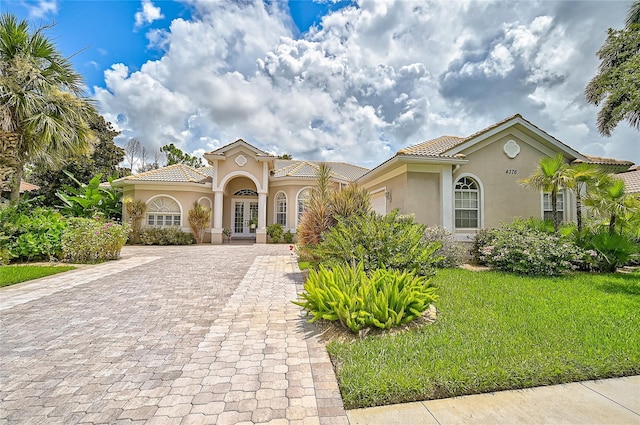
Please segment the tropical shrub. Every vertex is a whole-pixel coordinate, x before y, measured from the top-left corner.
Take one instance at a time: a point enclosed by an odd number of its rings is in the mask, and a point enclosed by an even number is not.
[[[362,264],[366,273],[383,268],[409,271],[419,275],[427,276],[434,273],[434,265],[439,259],[434,254],[440,247],[440,243],[431,243],[423,239],[424,230],[426,226],[415,222],[413,216],[401,216],[395,210],[386,216],[381,216],[373,212],[366,215],[356,215],[345,218],[338,218],[337,224],[324,234],[324,240],[317,246],[310,250],[312,260],[330,267],[340,264],[348,264],[354,266],[358,263]]]
[[[211,210],[208,208],[201,205],[195,200],[193,207],[193,209],[189,211],[188,216],[188,221],[197,244],[202,243],[204,236],[205,229],[209,226],[211,214]]]
[[[195,242],[194,236],[190,233],[184,233],[181,229],[173,227],[165,228],[160,228],[148,227],[150,228],[145,228],[141,231],[139,236],[140,242],[144,245],[189,245]]]
[[[142,223],[146,210],[146,204],[142,200],[129,198],[125,198],[123,202],[126,212],[130,222],[130,242],[134,244],[139,242],[140,231]]]
[[[423,238],[428,243],[440,243],[440,248],[433,253],[437,258],[433,265],[438,268],[449,268],[458,266],[462,263],[465,250],[464,246],[460,243],[455,241],[453,234],[446,229],[439,226],[433,227],[426,227]]]
[[[110,260],[114,260],[119,258],[121,249],[125,244],[127,239],[128,225],[87,218],[69,218],[67,226],[62,235],[62,260],[74,263],[95,263]]]
[[[64,202],[60,209],[64,215],[74,217],[83,217],[87,218],[98,217],[111,220],[121,220],[122,216],[122,204],[121,202],[122,194],[120,190],[110,187],[106,187],[100,186],[101,182],[102,174],[100,173],[95,176],[86,184],[79,182],[71,173],[63,172],[76,183],[79,187],[72,187],[68,185],[64,185],[62,190],[55,194]],[[111,182],[112,178],[108,180]]]
[[[273,243],[279,243],[281,238],[283,237],[284,230],[281,224],[277,223],[268,226],[266,226],[266,233]]]
[[[286,231],[283,236],[284,242],[289,244],[293,243],[294,238],[294,234],[289,230]]]
[[[475,260],[480,264],[485,264],[493,268],[505,271],[528,275],[540,275],[549,276],[558,275],[575,267],[582,257],[582,252],[570,239],[521,226],[518,221],[512,225],[506,225],[497,229],[482,230],[476,235],[473,251]]]
[[[0,208],[0,262],[5,263],[14,260],[22,261],[45,260],[51,260],[59,258],[62,250],[61,241],[62,233],[67,224],[63,216],[51,209],[42,207],[32,208],[29,202],[23,202],[19,204],[7,206]]]
[[[435,294],[436,288],[430,284],[429,278],[395,270],[378,269],[367,275],[361,262],[354,266],[344,265],[329,269],[321,265],[318,271],[311,270],[299,300],[294,303],[302,307],[311,317],[311,322],[321,319],[332,321],[337,321],[355,333],[365,328],[374,327],[385,329],[408,323],[421,315],[437,297]]]
[[[588,232],[580,238],[580,245],[585,251],[584,260],[594,269],[606,272],[615,272],[617,268],[626,265],[639,250],[638,243],[633,238],[623,234],[616,233],[612,234],[606,229],[600,229],[599,231],[593,232]]]

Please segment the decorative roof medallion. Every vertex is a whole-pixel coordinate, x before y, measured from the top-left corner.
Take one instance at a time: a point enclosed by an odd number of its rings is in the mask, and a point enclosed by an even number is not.
[[[507,156],[512,159],[516,157],[520,152],[521,150],[519,145],[513,140],[508,140],[510,141],[506,142],[503,148],[504,151]]]
[[[236,164],[241,167],[245,165],[247,163],[247,159],[244,155],[240,154],[235,159]]]

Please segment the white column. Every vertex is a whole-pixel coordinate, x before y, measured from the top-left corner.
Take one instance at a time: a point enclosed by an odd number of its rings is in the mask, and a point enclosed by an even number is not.
[[[211,244],[222,244],[223,240],[223,227],[222,223],[223,213],[223,194],[222,190],[214,190],[214,194],[213,217],[214,227],[211,232]]]
[[[267,243],[265,226],[266,228],[267,198],[267,193],[261,192],[258,196],[258,227],[256,231],[256,243]]]
[[[453,233],[454,227],[453,200],[453,188],[452,165],[442,165],[440,175],[440,203],[441,201],[440,210],[440,225],[444,228]]]

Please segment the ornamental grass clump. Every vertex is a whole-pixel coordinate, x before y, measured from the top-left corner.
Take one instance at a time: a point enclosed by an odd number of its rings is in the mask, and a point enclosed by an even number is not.
[[[375,328],[387,329],[408,323],[417,318],[437,299],[436,289],[430,282],[429,278],[412,273],[393,270],[379,269],[367,275],[361,262],[354,266],[344,265],[329,269],[321,265],[318,271],[311,270],[299,300],[294,302],[306,310],[308,315],[312,316],[310,323],[319,320],[338,321],[355,334],[365,328]]]
[[[114,260],[119,258],[121,249],[127,241],[128,225],[85,218],[69,218],[67,226],[62,235],[62,257],[64,261],[76,263],[95,263],[110,260]]]

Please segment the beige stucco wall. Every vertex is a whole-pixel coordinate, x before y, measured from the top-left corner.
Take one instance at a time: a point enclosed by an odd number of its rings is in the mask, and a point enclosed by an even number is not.
[[[226,154],[227,160],[217,160],[217,172],[218,184],[220,184],[228,174],[240,172],[249,174],[255,177],[260,186],[264,186],[263,177],[263,162],[255,160],[254,154],[242,147],[234,148]],[[236,162],[236,159],[242,154],[247,160],[243,166],[239,166]]]
[[[198,201],[202,205],[212,208],[213,204],[213,195],[210,188],[189,188],[192,190],[186,190],[179,188],[175,188],[165,185],[154,186],[156,187],[143,188],[137,187],[133,189],[128,189],[123,194],[125,198],[139,199],[147,203],[154,198],[161,196],[168,196],[174,199],[181,206],[181,229],[186,232],[191,232],[188,221],[188,212],[192,209],[194,202]],[[210,235],[208,232],[205,236],[205,242],[210,242]],[[126,216],[126,211],[123,211],[124,221],[129,220]],[[143,227],[146,223],[146,217],[143,221]]]
[[[499,226],[501,222],[508,222],[514,217],[530,217],[541,218],[541,197],[540,192],[533,189],[523,187],[519,181],[531,175],[536,170],[539,160],[550,152],[536,140],[524,134],[514,134],[510,132],[502,132],[479,144],[474,151],[467,154],[468,163],[459,167],[453,174],[453,185],[462,175],[469,175],[478,179],[481,185],[482,191],[484,218],[484,227],[489,228]],[[510,140],[514,140],[520,147],[520,153],[513,159],[508,157],[503,150],[505,143]]]
[[[407,195],[404,203],[406,211],[415,215],[416,221],[430,226],[436,226],[440,225],[440,179],[439,174],[427,172],[409,172],[407,175]]]
[[[288,182],[276,181],[271,181],[269,188],[269,194],[267,202],[267,225],[272,225],[275,221],[275,198],[278,192],[284,192],[287,197],[287,224],[285,227],[285,231],[290,229],[292,233],[296,233],[297,221],[297,197],[299,192],[305,188],[312,188],[316,182],[309,180],[307,181],[301,180]]]

